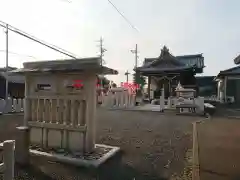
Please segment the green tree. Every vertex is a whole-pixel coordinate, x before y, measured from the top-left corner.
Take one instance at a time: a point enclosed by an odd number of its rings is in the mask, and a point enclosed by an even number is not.
[[[141,91],[146,83],[146,78],[138,73],[134,73],[133,76],[133,81],[135,84],[139,84]]]

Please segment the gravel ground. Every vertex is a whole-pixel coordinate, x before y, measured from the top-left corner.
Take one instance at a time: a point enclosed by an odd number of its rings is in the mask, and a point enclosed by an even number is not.
[[[184,173],[186,164],[186,154],[192,147],[192,122],[202,119],[201,117],[196,117],[178,116],[171,114],[161,114],[157,112],[149,112],[117,111],[108,111],[99,108],[97,112],[97,136],[96,134],[97,143],[101,143],[109,145],[118,146],[124,151],[123,158],[123,169],[121,179],[126,180],[152,180],[168,179],[173,175],[175,177]],[[51,177],[55,179],[76,179],[93,180],[89,177],[82,177],[78,167],[78,169],[64,165],[44,162],[38,159],[36,164],[39,164],[40,169],[48,169],[48,171],[53,171]],[[14,127],[21,124],[23,116],[21,115],[7,116],[0,116],[0,141],[7,139],[12,139],[14,136]],[[36,179],[36,175],[31,174],[38,174],[38,179],[46,179],[45,175],[40,176],[39,170],[33,169],[30,174],[32,178],[29,179]],[[22,174],[26,174],[26,172],[19,171]],[[18,179],[22,179],[21,174]]]
[[[123,162],[129,167],[133,168],[140,173],[153,177],[162,178],[168,178],[174,174],[179,174],[183,172],[185,164],[185,159],[187,151],[192,148],[192,122],[202,119],[197,117],[178,116],[171,114],[160,114],[156,112],[142,112],[120,111],[98,111],[98,123],[99,127],[97,133],[97,141],[101,143],[119,146],[124,150]]]
[[[240,130],[239,132],[240,122],[238,118],[238,120],[229,118],[228,119],[224,118],[218,118],[217,120],[213,120],[206,122],[197,124],[197,134],[199,149],[199,155],[200,177],[203,180],[210,180],[214,179],[225,180],[236,180],[240,179],[240,157],[239,152],[240,146],[239,141],[240,143]]]

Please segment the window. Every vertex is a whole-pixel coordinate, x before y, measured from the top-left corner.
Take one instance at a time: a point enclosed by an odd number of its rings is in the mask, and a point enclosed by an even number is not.
[[[37,84],[36,92],[37,91],[42,91],[40,90],[50,91],[51,89],[51,85],[49,84]]]

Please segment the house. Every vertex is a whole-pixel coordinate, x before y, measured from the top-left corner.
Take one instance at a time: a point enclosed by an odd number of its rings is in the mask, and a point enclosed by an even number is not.
[[[0,98],[4,99],[6,95],[6,79],[8,82],[8,95],[9,93],[10,97],[17,98],[24,98],[25,79],[24,76],[18,75],[11,75],[10,77],[6,71],[8,69],[4,68],[0,68]],[[9,66],[8,71],[9,71],[17,69],[18,68],[10,67]]]
[[[238,103],[240,103],[240,65],[237,66],[229,69],[227,69],[219,72],[215,79],[217,81],[218,91],[217,95],[221,102],[229,102],[231,98],[232,97],[233,97],[235,102]]]

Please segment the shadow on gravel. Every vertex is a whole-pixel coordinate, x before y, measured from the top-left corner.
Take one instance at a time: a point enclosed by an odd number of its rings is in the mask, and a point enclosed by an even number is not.
[[[33,166],[24,166],[24,167],[19,165],[15,165],[15,167],[14,180],[52,180],[54,179],[50,177],[42,172],[37,168],[36,168]],[[2,173],[0,176],[0,180],[4,180],[3,175]]]
[[[111,166],[111,168],[107,170],[101,170],[96,174],[89,171],[83,168],[77,168],[72,166],[68,166],[65,168],[69,168],[76,173],[70,174],[64,174],[63,176],[59,174],[59,176],[57,171],[49,173],[51,172],[50,168],[47,174],[39,169],[32,166],[23,167],[18,165],[16,165],[15,170],[15,180],[24,180],[22,179],[31,180],[59,180],[59,178],[63,180],[72,179],[72,178],[78,180],[115,180],[166,180],[166,178],[163,178],[155,177],[151,175],[144,174],[137,171],[133,168],[127,165],[123,165],[119,168],[117,170],[113,170]],[[1,174],[0,179],[1,180],[3,180],[3,176]]]

